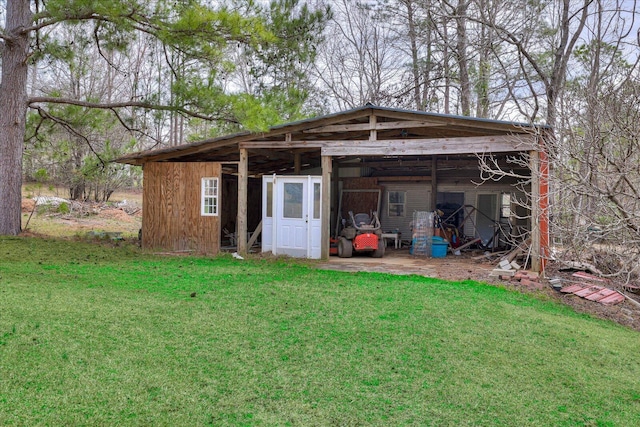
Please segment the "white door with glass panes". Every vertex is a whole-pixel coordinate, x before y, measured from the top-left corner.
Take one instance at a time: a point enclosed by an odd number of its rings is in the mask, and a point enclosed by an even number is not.
[[[263,177],[263,188],[262,219],[263,223],[262,240],[262,252],[269,251],[275,254],[283,254],[295,257],[320,258],[320,242],[321,236],[320,213],[321,177],[309,176],[281,176],[273,175]]]

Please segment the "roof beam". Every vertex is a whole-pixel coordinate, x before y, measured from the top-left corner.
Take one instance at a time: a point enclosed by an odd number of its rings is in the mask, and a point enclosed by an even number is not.
[[[455,154],[512,152],[534,150],[538,150],[535,137],[531,135],[501,135],[499,136],[491,136],[469,137],[395,140],[361,141],[348,140],[344,141],[326,141],[321,150],[321,155],[342,156],[377,156],[440,155]]]
[[[426,127],[445,126],[445,123],[437,123],[426,120],[408,120],[406,121],[378,122],[375,126],[374,130],[385,130],[402,129]],[[304,133],[308,133],[312,134],[319,133],[350,132],[359,132],[371,130],[371,125],[368,123],[358,123],[356,124],[333,125],[314,128],[302,131]]]
[[[535,135],[495,135],[488,136],[441,138],[405,139],[379,140],[375,141],[363,140],[318,140],[278,141],[248,141],[240,143],[240,148],[253,149],[281,149],[304,148],[320,148],[322,155],[341,156],[381,156],[434,155],[511,152],[535,150],[539,149]]]
[[[463,128],[471,128],[489,130],[496,130],[506,132],[520,132],[525,133],[530,129],[534,129],[534,127],[523,126],[517,123],[496,121],[496,120],[458,116],[449,115],[431,114],[428,121],[440,123],[445,126],[459,126]],[[377,117],[386,117],[399,120],[412,118],[421,113],[417,112],[394,111],[385,109],[384,111],[376,111]]]
[[[318,149],[323,147],[326,141],[318,141],[310,140],[312,141],[302,140],[290,141],[258,140],[252,141],[240,142],[240,148],[255,149],[281,149],[304,148],[314,148]]]

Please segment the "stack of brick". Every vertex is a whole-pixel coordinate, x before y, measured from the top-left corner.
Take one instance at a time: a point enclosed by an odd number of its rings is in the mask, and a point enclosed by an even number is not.
[[[540,282],[538,273],[522,270],[522,267],[517,262],[506,259],[502,259],[495,269],[490,273],[490,277],[496,277],[502,280],[514,282],[518,282],[522,285],[532,289],[541,289],[544,287]]]
[[[490,276],[493,277],[498,277],[505,280],[511,277],[515,276],[516,272],[522,268],[514,261],[510,261],[507,259],[502,259],[496,268],[491,271]]]
[[[514,281],[519,281],[521,285],[527,287],[531,289],[535,289],[539,290],[544,288],[545,286],[541,283],[539,275],[537,272],[527,271],[519,271],[513,278]]]

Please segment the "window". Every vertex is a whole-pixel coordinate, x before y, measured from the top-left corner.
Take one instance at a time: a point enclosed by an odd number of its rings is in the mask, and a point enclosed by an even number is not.
[[[388,217],[405,217],[405,211],[406,191],[388,191]]]
[[[321,190],[320,183],[314,183],[313,188],[314,186],[314,192],[313,213],[313,219],[319,219],[320,217],[320,210]]]
[[[284,197],[283,218],[294,218],[301,219],[303,216],[303,183],[284,183]]]
[[[511,217],[512,213],[511,206],[511,194],[509,193],[502,193],[501,198],[501,217],[503,218],[507,218]]]
[[[201,187],[201,216],[218,216],[218,178],[202,178]]]
[[[272,214],[273,208],[273,182],[267,182],[266,185],[266,218],[270,218],[274,215]]]

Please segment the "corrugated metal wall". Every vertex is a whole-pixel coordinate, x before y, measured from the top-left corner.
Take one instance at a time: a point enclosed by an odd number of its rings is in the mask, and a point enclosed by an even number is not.
[[[386,183],[381,178],[379,182],[384,188],[381,211],[381,221],[383,232],[398,230],[402,233],[402,240],[411,240],[411,223],[413,219],[413,211],[431,211],[431,185],[427,182],[408,182],[404,183],[400,182],[390,182]],[[405,191],[405,217],[388,216],[388,191]]]

